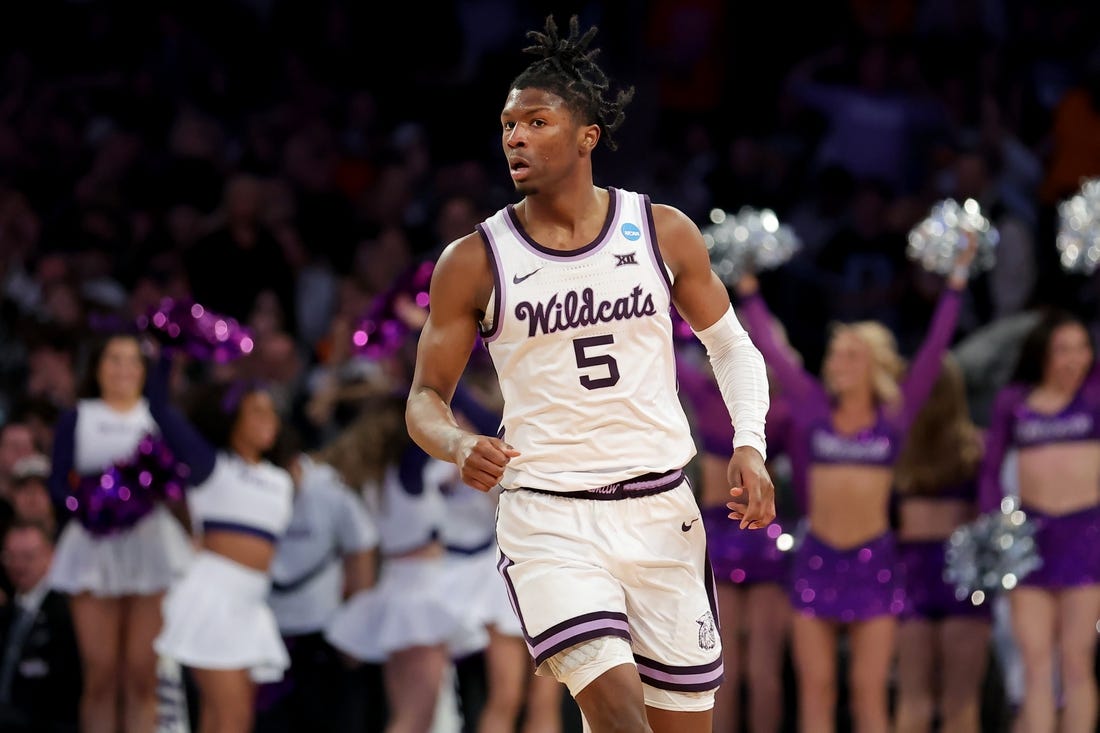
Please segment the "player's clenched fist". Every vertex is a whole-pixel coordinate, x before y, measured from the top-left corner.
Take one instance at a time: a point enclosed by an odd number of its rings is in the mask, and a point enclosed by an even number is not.
[[[480,435],[471,435],[461,441],[455,453],[455,463],[460,468],[461,478],[468,485],[480,491],[489,491],[499,482],[507,465],[512,458],[521,454],[499,438]]]

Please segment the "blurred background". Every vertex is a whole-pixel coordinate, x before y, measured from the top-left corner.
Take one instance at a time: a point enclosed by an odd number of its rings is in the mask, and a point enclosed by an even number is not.
[[[509,82],[524,66],[524,34],[553,12],[563,27],[570,13],[600,27],[601,63],[617,83],[637,88],[614,151],[595,152],[596,183],[648,193],[654,202],[676,205],[703,227],[712,208],[769,207],[795,229],[804,246],[788,265],[762,276],[762,290],[810,371],[817,372],[831,322],[873,317],[890,326],[907,354],[922,337],[938,291],[905,255],[906,235],[938,199],[973,197],[1002,234],[997,266],[968,290],[957,340],[1042,304],[1060,304],[1100,328],[1100,277],[1064,272],[1055,247],[1056,205],[1100,169],[1100,4],[1081,0],[820,0],[811,3],[693,0],[551,3],[498,0],[384,4],[338,0],[234,0],[138,3],[97,0],[38,0],[0,6],[0,499],[9,502],[15,462],[32,453],[50,454],[56,416],[74,405],[95,319],[137,317],[166,296],[188,296],[251,327],[257,346],[241,368],[272,385],[280,413],[312,450],[334,437],[354,412],[355,386],[377,369],[352,355],[349,336],[368,305],[400,275],[515,198],[500,150],[499,114]],[[989,418],[979,394],[971,407],[980,426]]]

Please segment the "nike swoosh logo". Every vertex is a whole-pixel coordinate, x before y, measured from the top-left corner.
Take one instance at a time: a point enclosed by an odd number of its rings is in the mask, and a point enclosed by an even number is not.
[[[518,285],[541,270],[541,267],[521,277],[517,275],[513,275],[513,283]]]
[[[699,518],[698,517],[689,522],[683,522],[681,528],[683,532],[687,532],[691,529],[695,522],[697,522]]]

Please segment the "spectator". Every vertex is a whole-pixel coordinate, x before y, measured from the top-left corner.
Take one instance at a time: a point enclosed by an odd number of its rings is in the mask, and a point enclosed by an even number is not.
[[[13,469],[12,503],[16,522],[35,522],[45,527],[53,538],[57,537],[58,526],[53,504],[51,500],[47,483],[50,475],[51,468],[49,459],[41,453],[36,453],[19,460]]]
[[[4,538],[2,560],[5,571],[12,580],[15,593],[14,601],[0,610],[0,729],[12,733],[29,733],[43,731],[51,733],[76,732],[81,688],[81,668],[74,631],[65,596],[49,588],[47,579],[52,560],[53,542],[49,530],[39,523],[18,521],[8,531]]]
[[[28,424],[21,422],[9,422],[0,427],[0,500],[10,501],[13,482],[13,471],[16,464],[19,460],[32,455],[36,452],[33,432]]]

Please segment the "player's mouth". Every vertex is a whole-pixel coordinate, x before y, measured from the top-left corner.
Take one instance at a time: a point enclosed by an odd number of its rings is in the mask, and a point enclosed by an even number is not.
[[[519,158],[515,158],[510,161],[510,166],[511,176],[514,181],[521,181],[525,179],[529,172],[530,168],[527,162]]]

